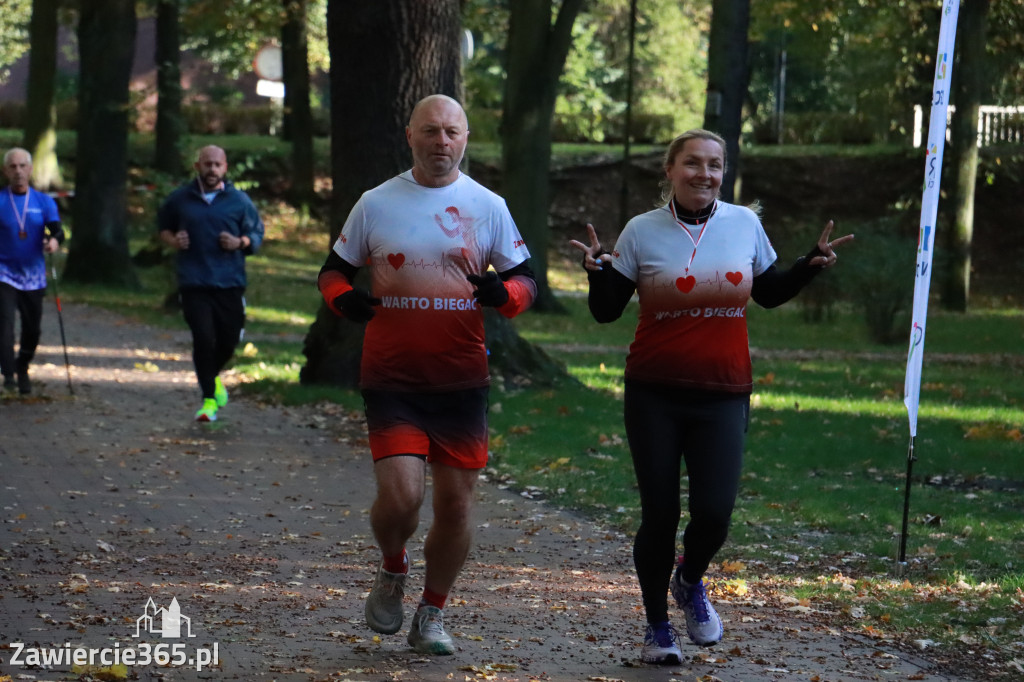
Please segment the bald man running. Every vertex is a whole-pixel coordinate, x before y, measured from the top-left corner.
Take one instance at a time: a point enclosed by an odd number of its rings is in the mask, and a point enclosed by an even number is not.
[[[530,255],[502,199],[459,171],[469,134],[465,112],[457,101],[440,94],[423,98],[413,109],[406,132],[413,159],[413,168],[364,193],[353,208],[319,276],[318,285],[330,310],[356,323],[367,323],[360,374],[377,488],[370,521],[382,558],[364,611],[370,628],[389,635],[402,627],[404,591],[410,564],[405,545],[417,528],[428,468],[433,486],[433,520],[424,549],[423,592],[409,630],[408,643],[419,653],[443,655],[454,653],[453,641],[443,628],[443,609],[470,549],[473,493],[478,474],[487,462],[487,404],[489,377],[482,306],[491,306],[510,318],[529,308],[537,289],[527,261]],[[358,268],[370,268],[370,292],[352,287]]]
[[[185,319],[192,331],[194,366],[203,401],[195,416],[196,421],[208,422],[217,420],[218,412],[228,401],[228,393],[219,374],[231,358],[242,336],[245,319],[246,257],[256,252],[263,240],[264,227],[256,208],[247,194],[235,188],[226,177],[228,165],[225,150],[213,145],[201,148],[194,166],[196,177],[170,194],[158,211],[158,231],[163,242],[177,250],[176,265],[180,299]]]

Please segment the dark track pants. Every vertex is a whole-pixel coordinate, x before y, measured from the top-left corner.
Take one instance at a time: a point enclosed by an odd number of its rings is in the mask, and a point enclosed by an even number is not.
[[[45,289],[25,291],[17,289],[5,283],[0,283],[0,372],[5,377],[13,376],[17,370],[25,370],[33,358],[40,339],[42,312]],[[21,318],[21,329],[19,349],[16,358],[14,348],[16,314]]]
[[[242,336],[245,320],[244,288],[217,289],[213,288],[199,289],[181,289],[180,296],[184,317],[191,330],[193,339],[193,361],[198,382],[204,398],[214,398],[215,378],[231,358]]]
[[[688,508],[690,518],[684,531],[685,581],[696,584],[726,539],[738,489],[749,413],[749,395],[684,390],[626,381],[624,407],[625,424],[641,498],[642,518],[634,543],[634,560],[648,621],[652,623],[667,620],[667,586],[674,566],[676,535],[681,514],[680,491],[681,466],[684,461],[689,481]]]

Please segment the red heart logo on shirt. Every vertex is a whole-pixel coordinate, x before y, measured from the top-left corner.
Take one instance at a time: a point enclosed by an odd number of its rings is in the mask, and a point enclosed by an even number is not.
[[[394,269],[398,270],[403,264],[405,260],[404,254],[401,253],[397,254],[388,254],[387,259]]]
[[[727,280],[735,286],[737,286],[742,282],[743,278],[743,274],[738,271],[734,272],[727,272],[725,276]]]
[[[689,293],[694,288],[696,281],[694,276],[689,276],[685,277],[676,278],[675,285],[682,293]]]

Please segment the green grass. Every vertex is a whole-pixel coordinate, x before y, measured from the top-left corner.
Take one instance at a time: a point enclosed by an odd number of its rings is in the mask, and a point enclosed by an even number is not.
[[[930,316],[910,499],[906,580],[896,579],[909,447],[909,422],[902,398],[907,349],[871,343],[857,312],[841,308],[829,324],[806,323],[796,305],[770,311],[750,307],[755,386],[743,481],[730,539],[719,555],[723,573],[728,568],[753,585],[780,585],[795,598],[811,600],[819,608],[848,615],[847,627],[879,636],[930,639],[946,646],[988,646],[1009,659],[1024,616],[1024,524],[1022,520],[1024,393],[1024,359],[1020,356],[1024,311],[990,308],[960,315],[936,311]],[[569,314],[563,318],[527,314],[516,321],[522,335],[549,348],[585,386],[502,396],[492,420],[493,476],[534,496],[580,511],[626,532],[636,529],[640,510],[621,418],[621,374],[635,319],[635,308],[610,326],[590,323],[584,298],[563,298]],[[951,603],[964,613],[950,618]]]

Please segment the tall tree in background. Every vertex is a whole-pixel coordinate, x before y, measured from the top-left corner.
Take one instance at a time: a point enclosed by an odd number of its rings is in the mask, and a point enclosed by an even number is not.
[[[2,20],[0,20],[0,82],[5,82],[12,72],[10,68],[29,48],[27,29],[31,22],[32,6],[32,0],[5,0],[2,5]]]
[[[559,81],[572,40],[572,26],[584,0],[563,0],[554,19],[553,0],[518,0],[511,4],[506,54],[506,80],[501,131],[503,171],[502,190],[510,211],[530,250],[532,266],[537,278],[538,294],[534,309],[542,312],[562,310],[549,286],[547,274],[550,233],[548,222],[550,206],[550,176],[552,141],[552,122]]]
[[[665,142],[679,131],[699,126],[703,117],[706,80],[706,38],[710,9],[705,3],[682,3],[677,0],[644,0],[636,6],[633,130],[646,141]],[[621,137],[630,42],[628,36],[632,13],[630,0],[587,0],[580,9],[572,28],[572,43],[561,74],[555,108],[554,133],[602,142]],[[473,33],[475,49],[464,70],[468,101],[472,102],[474,139],[491,134],[496,138],[505,82],[505,57],[510,11],[515,3],[493,0],[463,0],[463,25]]]
[[[62,178],[56,153],[56,106],[55,97],[58,20],[58,3],[53,0],[33,0],[28,42],[32,47],[29,56],[29,69],[26,100],[25,125],[23,147],[31,153],[33,158],[33,180],[35,188],[44,191],[62,186]]]
[[[158,96],[155,132],[155,168],[176,178],[184,171],[182,151],[183,138],[186,128],[182,110],[182,93],[180,62],[180,0],[157,0],[155,61],[157,70],[157,88]]]
[[[329,4],[327,17],[331,59],[332,132],[331,136],[332,194],[329,244],[333,246],[351,208],[363,192],[408,169],[411,161],[405,129],[414,104],[425,95],[440,93],[458,97],[461,77],[459,0],[436,0],[427,4],[419,0],[382,0],[351,5]],[[308,361],[300,373],[302,383],[326,383],[350,387],[358,384],[364,326],[337,317],[323,305],[307,335],[303,351]],[[522,340],[508,319],[491,310],[485,310],[486,341],[492,372],[500,372],[507,382],[525,378],[540,384],[564,375],[564,369],[538,348]]]
[[[233,79],[251,71],[254,58],[260,49],[269,43],[280,41],[284,17],[282,0],[250,0],[231,2],[220,0],[187,0],[182,6],[183,48],[196,51],[215,71]],[[304,0],[309,62],[314,70],[328,70],[326,27],[326,7],[328,0]]]
[[[307,26],[308,0],[283,0],[285,17],[281,32],[283,81],[285,86],[283,135],[291,144],[292,171],[290,192],[291,200],[297,204],[308,204],[314,196],[313,120],[310,105],[310,79],[308,55]]]
[[[138,282],[131,264],[128,246],[126,201],[129,86],[136,30],[135,0],[89,0],[80,4],[78,31],[80,63],[79,84],[79,123],[77,133],[76,174],[76,197],[73,207],[73,234],[65,274],[68,279],[86,283],[104,283],[122,286],[137,286]]]
[[[953,219],[946,246],[952,260],[945,279],[943,304],[948,310],[967,311],[970,293],[971,248],[974,220],[974,202],[978,162],[978,150],[977,135],[982,82],[985,76],[985,52],[988,15],[990,0],[972,0],[964,3],[959,13],[957,48],[959,59],[954,71],[953,100],[955,110],[952,120],[951,141],[952,169],[955,177],[952,198]]]
[[[721,135],[725,140],[728,163],[721,187],[721,198],[729,203],[735,200],[740,155],[739,142],[742,125],[742,108],[746,96],[749,74],[747,59],[748,51],[748,32],[750,13],[750,0],[713,0],[711,24],[708,48],[708,80],[704,127]]]
[[[352,206],[365,191],[410,168],[410,156],[404,129],[415,102],[428,94],[441,93],[456,97],[460,77],[459,30],[459,0],[438,0],[427,3],[416,0],[379,0],[365,3],[328,3],[327,26],[331,63],[330,82],[332,118],[331,157],[333,188],[331,203],[330,238],[324,245],[332,247]],[[358,383],[363,327],[337,317],[323,305],[305,340],[304,353],[308,361],[301,371],[301,382],[354,386]]]

